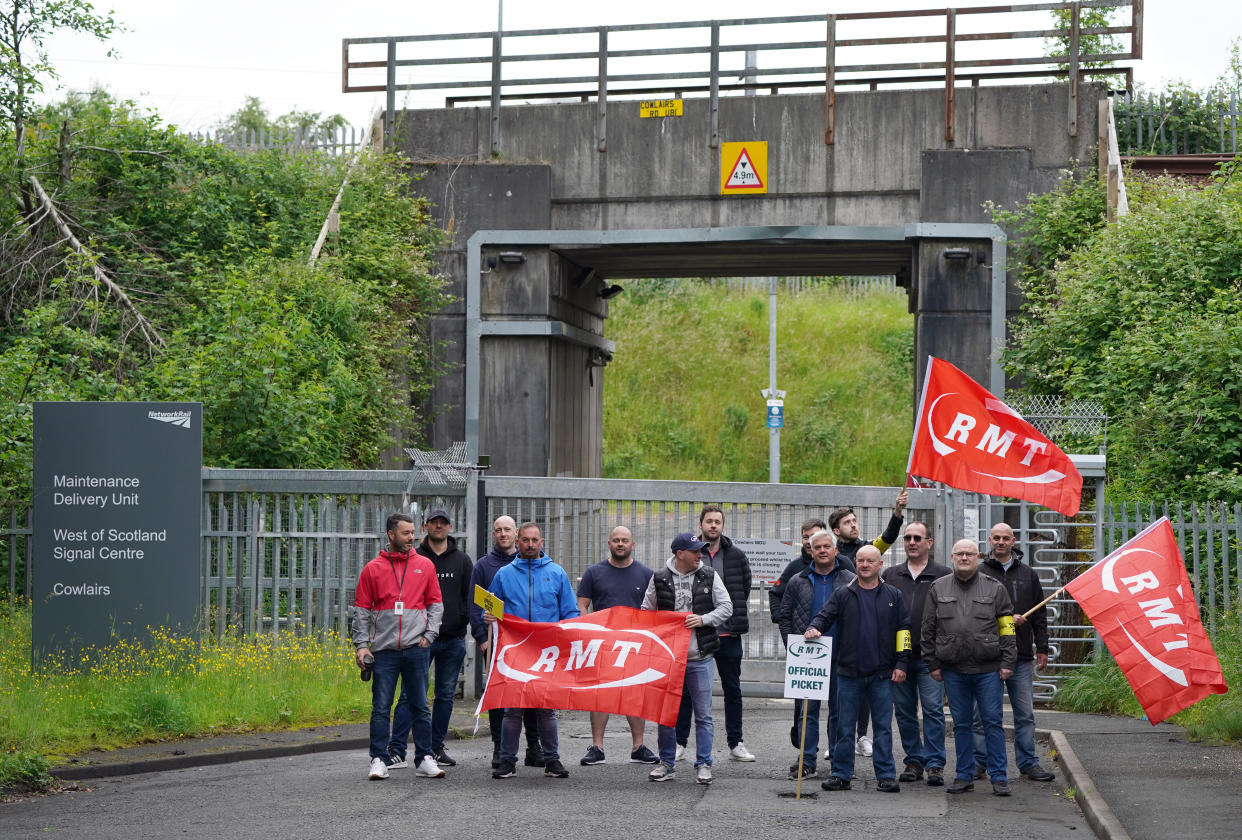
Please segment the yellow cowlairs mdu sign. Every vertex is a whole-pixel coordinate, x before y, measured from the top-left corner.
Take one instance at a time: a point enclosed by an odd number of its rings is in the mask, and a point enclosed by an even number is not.
[[[744,141],[721,143],[721,160],[720,173],[721,195],[730,195],[763,194],[767,192],[767,141]]]

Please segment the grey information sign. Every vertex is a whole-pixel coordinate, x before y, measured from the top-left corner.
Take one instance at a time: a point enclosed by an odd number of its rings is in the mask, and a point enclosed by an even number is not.
[[[74,653],[102,647],[122,638],[142,638],[152,626],[194,632],[198,619],[202,442],[202,407],[200,403],[34,403],[34,484],[32,576],[34,662],[38,665],[48,652]]]

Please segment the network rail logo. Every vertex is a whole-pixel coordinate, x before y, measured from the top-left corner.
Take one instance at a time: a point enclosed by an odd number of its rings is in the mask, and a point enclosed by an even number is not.
[[[169,412],[149,411],[147,416],[150,419],[180,427],[190,429],[191,425],[192,414],[188,411],[173,411]]]

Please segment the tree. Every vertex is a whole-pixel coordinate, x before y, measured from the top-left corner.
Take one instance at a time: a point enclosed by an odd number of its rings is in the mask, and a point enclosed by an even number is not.
[[[295,110],[275,118],[270,117],[266,108],[258,97],[247,96],[242,106],[217,124],[216,128],[220,131],[243,137],[249,134],[258,135],[267,132],[278,137],[288,137],[303,132],[332,130],[349,124],[343,115],[337,114],[325,117],[319,112]]]
[[[43,78],[58,78],[55,69],[50,63],[45,46],[46,38],[58,31],[72,31],[87,34],[105,41],[120,28],[110,12],[102,15],[96,13],[92,4],[83,0],[8,0],[0,3],[0,80],[0,117],[13,126],[16,157],[19,164],[23,156],[25,128],[32,112],[31,97],[44,89]]]
[[[1115,36],[1103,34],[1085,34],[1085,30],[1108,27],[1118,7],[1110,6],[1079,8],[1079,56],[1113,54],[1121,52],[1121,43]],[[1073,11],[1069,9],[1052,9],[1055,29],[1061,34],[1051,41],[1049,55],[1055,57],[1069,57],[1071,45],[1071,34],[1073,23]],[[1109,66],[1114,62],[1110,61],[1083,62],[1081,66],[1083,70]]]

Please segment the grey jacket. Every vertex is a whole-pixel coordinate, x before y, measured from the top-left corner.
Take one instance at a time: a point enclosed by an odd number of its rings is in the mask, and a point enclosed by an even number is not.
[[[733,603],[720,574],[714,574],[712,578],[712,594],[714,610],[702,616],[704,625],[719,628],[733,615]],[[667,569],[671,572],[675,597],[675,611],[692,613],[693,596],[692,586],[696,569],[683,574],[676,569],[675,558],[670,558],[666,563]],[[658,610],[654,577],[649,581],[642,603],[642,610]],[[689,661],[707,658],[699,653],[697,634],[691,633],[688,654]]]
[[[977,674],[1004,669],[1012,670],[1016,664],[1016,638],[1012,617],[1012,604],[1003,585],[986,575],[977,573],[965,584],[952,573],[931,583],[923,613],[921,632],[921,646],[924,661],[930,671],[946,669],[965,674]]]

